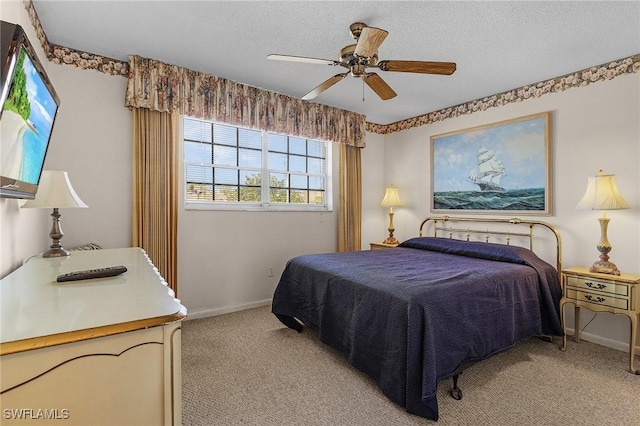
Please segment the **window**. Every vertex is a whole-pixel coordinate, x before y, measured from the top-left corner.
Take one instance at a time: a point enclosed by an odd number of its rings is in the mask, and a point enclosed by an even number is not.
[[[327,166],[330,162],[330,144],[321,141],[277,134],[188,118],[184,118],[183,125],[185,177],[185,199],[188,206],[195,208],[324,210],[330,210],[330,174]]]

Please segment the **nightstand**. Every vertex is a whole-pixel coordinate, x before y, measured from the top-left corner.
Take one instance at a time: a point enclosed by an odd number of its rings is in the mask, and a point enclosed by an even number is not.
[[[564,307],[568,302],[575,305],[575,342],[580,342],[580,308],[584,307],[594,312],[606,312],[627,315],[630,319],[631,329],[629,342],[630,350],[630,371],[635,374],[640,375],[640,370],[634,370],[634,364],[635,346],[637,334],[638,320],[640,313],[640,275],[622,273],[620,276],[589,272],[589,267],[575,267],[562,270],[562,278],[563,296],[560,302],[560,307],[563,330],[565,332],[565,316]],[[566,349],[566,332],[563,338],[562,350]]]
[[[370,249],[373,250],[386,249],[390,248],[394,248],[398,246],[400,244],[396,244],[376,243],[370,243]]]

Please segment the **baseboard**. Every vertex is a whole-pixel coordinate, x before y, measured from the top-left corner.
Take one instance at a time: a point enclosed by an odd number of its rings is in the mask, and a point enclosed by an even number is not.
[[[233,312],[249,309],[270,305],[273,299],[266,299],[263,300],[245,304],[232,306],[228,307],[209,309],[197,310],[193,311],[188,309],[188,314],[186,320],[202,318],[220,315]]]
[[[593,334],[586,332],[582,332],[580,336],[581,340],[585,340],[594,343],[607,347],[625,352],[629,352],[629,343],[607,338],[599,335]],[[574,329],[567,327],[566,330],[568,335],[574,335],[575,331]],[[635,350],[636,354],[640,354],[640,347],[636,346]]]

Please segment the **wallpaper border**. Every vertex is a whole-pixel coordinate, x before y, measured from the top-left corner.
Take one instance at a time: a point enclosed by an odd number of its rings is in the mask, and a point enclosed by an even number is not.
[[[50,43],[42,26],[34,6],[32,0],[22,0],[31,23],[48,60],[56,64],[72,65],[82,69],[92,69],[110,75],[117,75],[127,77],[129,72],[129,66],[128,62],[89,53]]]
[[[389,134],[413,128],[488,109],[539,97],[551,93],[558,93],[569,89],[583,87],[597,82],[609,80],[619,76],[640,71],[640,53],[636,55],[591,67],[564,75],[517,88],[497,94],[474,100],[421,115],[388,124],[378,124],[366,122],[366,130],[373,133],[384,134]]]

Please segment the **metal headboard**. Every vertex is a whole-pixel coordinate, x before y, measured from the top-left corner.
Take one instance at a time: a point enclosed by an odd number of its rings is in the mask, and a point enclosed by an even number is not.
[[[529,249],[534,251],[534,226],[543,226],[552,232],[556,240],[556,268],[559,275],[562,267],[562,246],[561,237],[557,229],[552,225],[542,221],[524,220],[517,218],[505,219],[487,218],[438,216],[436,217],[428,217],[421,223],[419,235],[424,236],[423,231],[432,221],[433,225],[433,236],[437,237],[439,231],[447,234],[449,238],[454,238],[454,235],[465,235],[468,242],[471,235],[483,235],[485,238],[485,242],[489,242],[490,238],[498,236],[506,240],[502,243],[509,245],[512,237],[523,237],[529,240]],[[459,223],[470,222],[476,224],[486,223],[497,224],[508,224],[517,225],[513,232],[504,230],[474,229],[470,227],[463,228]],[[529,227],[528,232],[523,232],[524,227]]]

